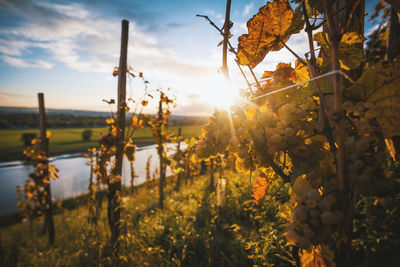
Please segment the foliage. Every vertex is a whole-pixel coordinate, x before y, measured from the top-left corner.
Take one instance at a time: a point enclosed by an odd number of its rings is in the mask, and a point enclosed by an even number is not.
[[[153,136],[157,145],[157,152],[159,159],[159,170],[160,174],[159,181],[160,182],[159,189],[159,204],[162,209],[163,205],[164,197],[163,192],[165,184],[166,172],[166,168],[171,162],[167,155],[167,152],[165,148],[166,143],[172,134],[167,130],[168,120],[171,115],[171,108],[175,106],[173,98],[165,93],[161,90],[158,90],[160,94],[159,104],[157,116],[149,120],[149,124],[153,132]]]
[[[240,64],[254,67],[259,64],[270,51],[277,51],[281,49],[283,45],[289,38],[291,34],[298,33],[303,28],[304,22],[300,14],[301,10],[297,9],[293,11],[288,1],[282,0],[275,0],[260,8],[259,12],[251,19],[248,21],[247,26],[250,32],[239,37],[239,44],[237,56]]]
[[[54,165],[48,163],[46,152],[40,149],[41,142],[45,142],[39,138],[35,138],[31,140],[31,145],[25,148],[24,153],[27,157],[33,161],[33,172],[29,174],[29,176],[22,188],[17,185],[17,190],[18,200],[17,205],[19,208],[21,215],[26,219],[31,222],[38,216],[42,221],[44,216],[46,211],[50,209],[51,201],[49,186],[51,179],[58,180],[58,171]]]
[[[286,236],[288,243],[300,248],[298,265],[315,266],[317,260],[324,266],[346,265],[353,218],[352,207],[355,197],[388,196],[398,192],[393,181],[398,177],[390,170],[393,164],[384,139],[398,136],[399,122],[396,118],[399,106],[397,92],[399,70],[398,63],[379,62],[372,66],[367,65],[362,75],[357,80],[356,71],[365,62],[362,47],[365,38],[357,32],[350,32],[341,24],[336,25],[327,0],[323,6],[316,1],[301,2],[294,12],[288,1],[274,1],[266,4],[247,24],[249,33],[239,37],[239,47],[237,58],[240,64],[254,67],[262,61],[269,51],[277,51],[285,46],[297,59],[294,70],[289,64],[279,63],[275,71],[266,71],[263,75],[267,80],[239,104],[228,110],[216,110],[199,141],[198,154],[205,159],[229,151],[236,154],[236,170],[245,173],[259,172],[262,176],[257,178],[254,190],[255,201],[259,202],[267,190],[271,176],[289,185],[290,200],[286,207],[290,212],[284,216],[287,220]],[[305,20],[310,47],[304,60],[284,44],[291,34],[298,32],[303,26]],[[318,27],[316,22],[322,13],[325,18],[325,31],[313,33]],[[313,41],[317,41],[321,51],[316,57]],[[342,95],[349,101],[342,104]],[[335,74],[334,80],[325,77]],[[346,79],[338,79],[339,72]],[[270,172],[276,175],[263,175]],[[312,78],[317,81],[308,82]],[[356,78],[352,80],[349,75]]]
[[[82,132],[82,140],[85,141],[90,141],[90,140],[92,136],[92,130],[88,129],[87,129],[83,131]]]
[[[37,138],[37,134],[35,133],[27,132],[29,133],[24,133],[21,135],[21,139],[20,139],[23,143],[25,148],[26,147],[27,147],[31,145],[32,144],[32,140],[36,138]]]
[[[157,190],[157,184],[153,183],[148,189],[145,185],[139,187],[134,197],[129,197],[125,203],[121,252],[121,266],[177,266],[227,266],[250,266],[254,265],[265,266],[292,266],[291,246],[285,246],[284,225],[278,214],[280,206],[288,197],[286,189],[277,184],[272,187],[265,200],[258,205],[253,203],[251,188],[245,186],[247,181],[241,174],[227,172],[229,189],[226,206],[220,210],[215,204],[215,195],[207,190],[208,185],[207,176],[201,176],[188,185],[183,184],[177,193],[174,189],[174,180],[169,177],[166,186],[166,205],[162,212],[157,206],[157,200],[153,196],[153,192]],[[42,242],[43,238],[36,230],[29,232],[26,223],[0,229],[2,240],[1,246],[3,254],[0,264],[4,266],[23,265],[58,266],[95,265],[112,265],[111,250],[107,228],[107,214],[103,203],[96,231],[87,218],[88,212],[85,206],[70,211],[65,209],[61,214],[55,216],[55,225],[59,235],[52,250]]]

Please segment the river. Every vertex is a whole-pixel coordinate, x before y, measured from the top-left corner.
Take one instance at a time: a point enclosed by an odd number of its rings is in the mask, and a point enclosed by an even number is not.
[[[59,180],[51,180],[51,188],[53,200],[61,198],[75,197],[83,193],[87,192],[90,172],[90,167],[87,165],[88,159],[78,154],[56,156],[50,159],[52,164],[54,164],[59,171]],[[33,171],[33,167],[20,161],[0,163],[0,215],[14,212],[18,210],[16,204],[17,200],[16,191],[16,185],[22,186],[27,179],[29,173]],[[137,177],[135,179],[135,185],[139,185],[145,181],[145,166],[148,158],[151,154],[151,172],[152,174],[159,165],[158,156],[156,150],[156,145],[149,145],[151,146],[138,147],[135,157],[134,166]],[[124,158],[123,165],[123,171],[122,176],[124,185],[130,186],[130,165],[126,158]],[[169,153],[173,152],[176,145],[169,144],[168,146],[170,149]],[[167,167],[167,175],[170,175],[171,171]]]

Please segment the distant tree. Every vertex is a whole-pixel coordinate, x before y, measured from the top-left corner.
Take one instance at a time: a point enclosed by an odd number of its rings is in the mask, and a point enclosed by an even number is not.
[[[92,134],[92,130],[88,129],[87,129],[83,131],[82,134],[82,140],[85,141],[90,141]]]
[[[30,146],[31,145],[31,141],[38,136],[37,135],[36,133],[23,133],[20,140],[24,143],[24,147]]]

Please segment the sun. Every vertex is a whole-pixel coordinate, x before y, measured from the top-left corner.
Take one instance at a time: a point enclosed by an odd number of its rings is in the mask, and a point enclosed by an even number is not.
[[[208,103],[218,108],[227,109],[236,102],[239,98],[239,88],[233,83],[228,79],[227,79],[221,74],[217,74],[215,75],[207,76],[202,82],[202,94],[201,94]]]

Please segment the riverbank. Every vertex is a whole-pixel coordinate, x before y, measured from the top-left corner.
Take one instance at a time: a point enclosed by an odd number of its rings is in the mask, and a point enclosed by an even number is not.
[[[90,141],[82,141],[81,133],[88,128],[68,128],[66,129],[49,129],[51,133],[50,142],[50,156],[54,156],[73,153],[86,152],[88,148],[93,147],[98,145],[98,140],[100,137],[102,132],[105,132],[106,128],[90,128],[92,131],[92,137]],[[20,160],[24,160],[23,149],[23,143],[21,140],[22,133],[39,133],[37,129],[8,129],[6,130],[0,130],[0,162]],[[133,136],[133,140],[137,146],[144,146],[154,144],[151,129],[147,128],[135,132]],[[179,133],[177,128],[182,127],[182,136],[186,138],[198,136],[201,132],[202,125],[196,125],[192,126],[172,126],[168,129],[175,134]]]

